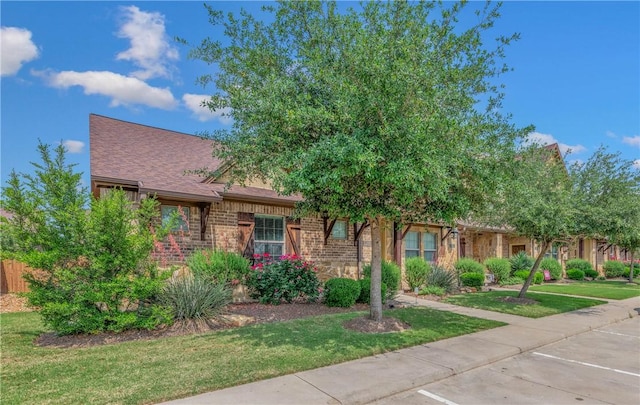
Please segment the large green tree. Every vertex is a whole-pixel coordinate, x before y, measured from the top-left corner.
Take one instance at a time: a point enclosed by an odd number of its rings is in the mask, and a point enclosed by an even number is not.
[[[544,256],[555,242],[565,242],[571,239],[576,233],[575,223],[582,206],[582,201],[574,199],[574,189],[563,160],[556,150],[534,145],[530,145],[522,150],[514,160],[509,171],[511,175],[501,186],[492,206],[483,213],[484,220],[492,224],[507,227],[516,234],[536,241],[540,249],[529,275],[519,293],[519,298],[524,298]]]
[[[631,253],[632,265],[629,281],[633,283],[633,267],[634,255],[639,253],[640,247],[640,170],[634,168],[633,161],[625,159],[618,153],[609,153],[605,147],[601,147],[584,163],[573,164],[571,171],[576,195],[582,202],[583,208],[579,217],[576,222],[578,226],[577,233],[581,236],[604,239],[609,243],[627,250]]]
[[[505,47],[518,36],[499,36],[490,30],[499,16],[499,5],[488,4],[471,11],[466,3],[406,2],[364,2],[353,8],[339,10],[335,2],[282,2],[264,9],[271,14],[261,19],[242,11],[239,17],[207,8],[218,40],[206,39],[192,50],[191,56],[213,64],[212,74],[199,78],[202,85],[215,84],[214,94],[206,103],[211,110],[225,111],[233,116],[233,128],[209,134],[217,141],[214,156],[233,163],[230,172],[234,182],[257,176],[269,180],[277,191],[287,196],[298,192],[305,199],[298,207],[299,215],[319,212],[371,223],[372,259],[371,319],[382,320],[380,282],[382,249],[380,241],[386,223],[433,221],[451,224],[474,209],[481,209],[499,182],[504,162],[509,161],[515,139],[520,133],[501,112],[502,92],[497,78],[508,69],[502,62]],[[487,36],[499,37],[488,46],[484,43]]]

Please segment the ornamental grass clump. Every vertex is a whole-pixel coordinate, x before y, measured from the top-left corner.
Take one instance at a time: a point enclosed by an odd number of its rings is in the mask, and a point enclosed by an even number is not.
[[[455,289],[456,283],[456,274],[440,266],[434,266],[432,270],[428,274],[426,280],[427,286],[434,286],[443,288],[447,293],[451,292]]]
[[[316,275],[317,270],[311,262],[304,261],[296,255],[281,255],[277,260],[266,253],[262,255],[253,255],[256,262],[249,274],[246,282],[252,297],[258,299],[261,303],[277,305],[283,301],[289,303],[298,298],[311,302],[316,301],[322,291],[321,284]]]
[[[516,254],[509,259],[511,266],[511,272],[512,276],[516,271],[522,270],[530,271],[532,268],[534,263],[534,259],[526,254],[526,252],[522,251]]]
[[[159,300],[162,304],[171,309],[175,320],[207,320],[214,317],[220,313],[225,306],[231,302],[232,292],[224,283],[212,283],[210,279],[202,276],[195,276],[190,274],[169,280],[160,295]]]

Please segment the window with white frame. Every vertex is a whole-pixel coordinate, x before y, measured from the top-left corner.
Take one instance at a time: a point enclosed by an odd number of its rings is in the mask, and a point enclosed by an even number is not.
[[[175,216],[176,220],[170,231],[182,231],[187,232],[189,229],[189,216],[190,212],[189,207],[176,206],[170,205],[161,205],[161,215],[163,227],[169,224],[173,217]]]
[[[263,254],[267,253],[272,256],[280,256],[284,254],[285,248],[285,238],[284,219],[283,217],[261,216],[256,215],[255,218],[254,243],[254,253],[259,254]]]
[[[331,234],[333,239],[347,239],[347,222],[342,220],[336,220],[332,229],[332,233]]]
[[[430,262],[435,262],[437,257],[437,233],[421,232],[407,232],[404,239],[405,249],[405,258],[416,257],[421,257]]]

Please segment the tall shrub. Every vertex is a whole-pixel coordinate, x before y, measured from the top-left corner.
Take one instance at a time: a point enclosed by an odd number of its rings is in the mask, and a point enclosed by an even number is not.
[[[39,307],[44,324],[60,334],[89,333],[104,331],[119,331],[135,328],[153,328],[159,324],[171,322],[170,311],[155,301],[164,283],[164,277],[160,275],[150,256],[155,239],[166,236],[165,229],[159,227],[154,235],[150,226],[158,217],[157,202],[151,199],[142,200],[138,209],[134,209],[123,190],[114,189],[98,200],[93,200],[81,181],[81,173],[74,173],[74,166],[66,163],[65,148],[61,145],[52,150],[48,145],[38,144],[41,163],[34,163],[34,174],[19,174],[12,172],[2,192],[2,206],[13,213],[13,218],[2,220],[2,232],[10,243],[1,246],[11,251],[15,258],[38,270],[25,276],[30,290],[26,295],[31,305]]]
[[[423,286],[426,282],[426,276],[429,270],[430,266],[423,258],[419,257],[414,257],[406,259],[405,264],[405,278],[409,286],[412,291],[416,288]]]
[[[604,263],[603,268],[606,278],[614,278],[621,277],[625,275],[625,267],[622,262],[610,260]],[[628,272],[627,275],[628,277]]]
[[[552,258],[544,258],[541,262],[539,268],[542,270],[548,270],[552,279],[554,280],[558,280],[562,279],[562,267],[560,263],[556,260]]]
[[[235,284],[244,282],[250,270],[250,265],[249,261],[238,253],[219,250],[212,250],[200,250],[195,252],[187,258],[186,264],[193,274],[208,278],[217,283],[224,283]]]
[[[456,270],[457,270],[459,274],[472,273],[484,274],[485,272],[484,266],[480,263],[470,258],[461,258],[456,262],[454,266]]]
[[[395,263],[391,262],[383,261],[381,269],[382,269],[381,280],[382,283],[386,284],[387,290],[386,299],[392,299],[396,294],[399,287],[400,280],[400,276],[401,272],[399,267]],[[371,265],[364,265],[363,272],[366,278],[371,278]]]
[[[491,272],[495,277],[497,283],[508,278],[510,274],[511,266],[509,260],[504,258],[489,258],[485,260],[484,264],[490,273]]]
[[[593,268],[590,262],[586,260],[582,259],[571,259],[566,262],[565,267],[567,271],[572,270],[580,270],[584,272],[584,271],[589,270],[593,270]]]

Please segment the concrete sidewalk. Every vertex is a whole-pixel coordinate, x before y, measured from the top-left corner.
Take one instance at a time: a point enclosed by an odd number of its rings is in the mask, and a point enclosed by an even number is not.
[[[367,403],[485,365],[594,329],[637,316],[640,309],[640,296],[558,315],[534,319],[424,300],[402,295],[396,299],[408,305],[420,305],[476,317],[501,321],[510,325],[352,361],[207,393],[165,403],[170,404],[359,404]]]

